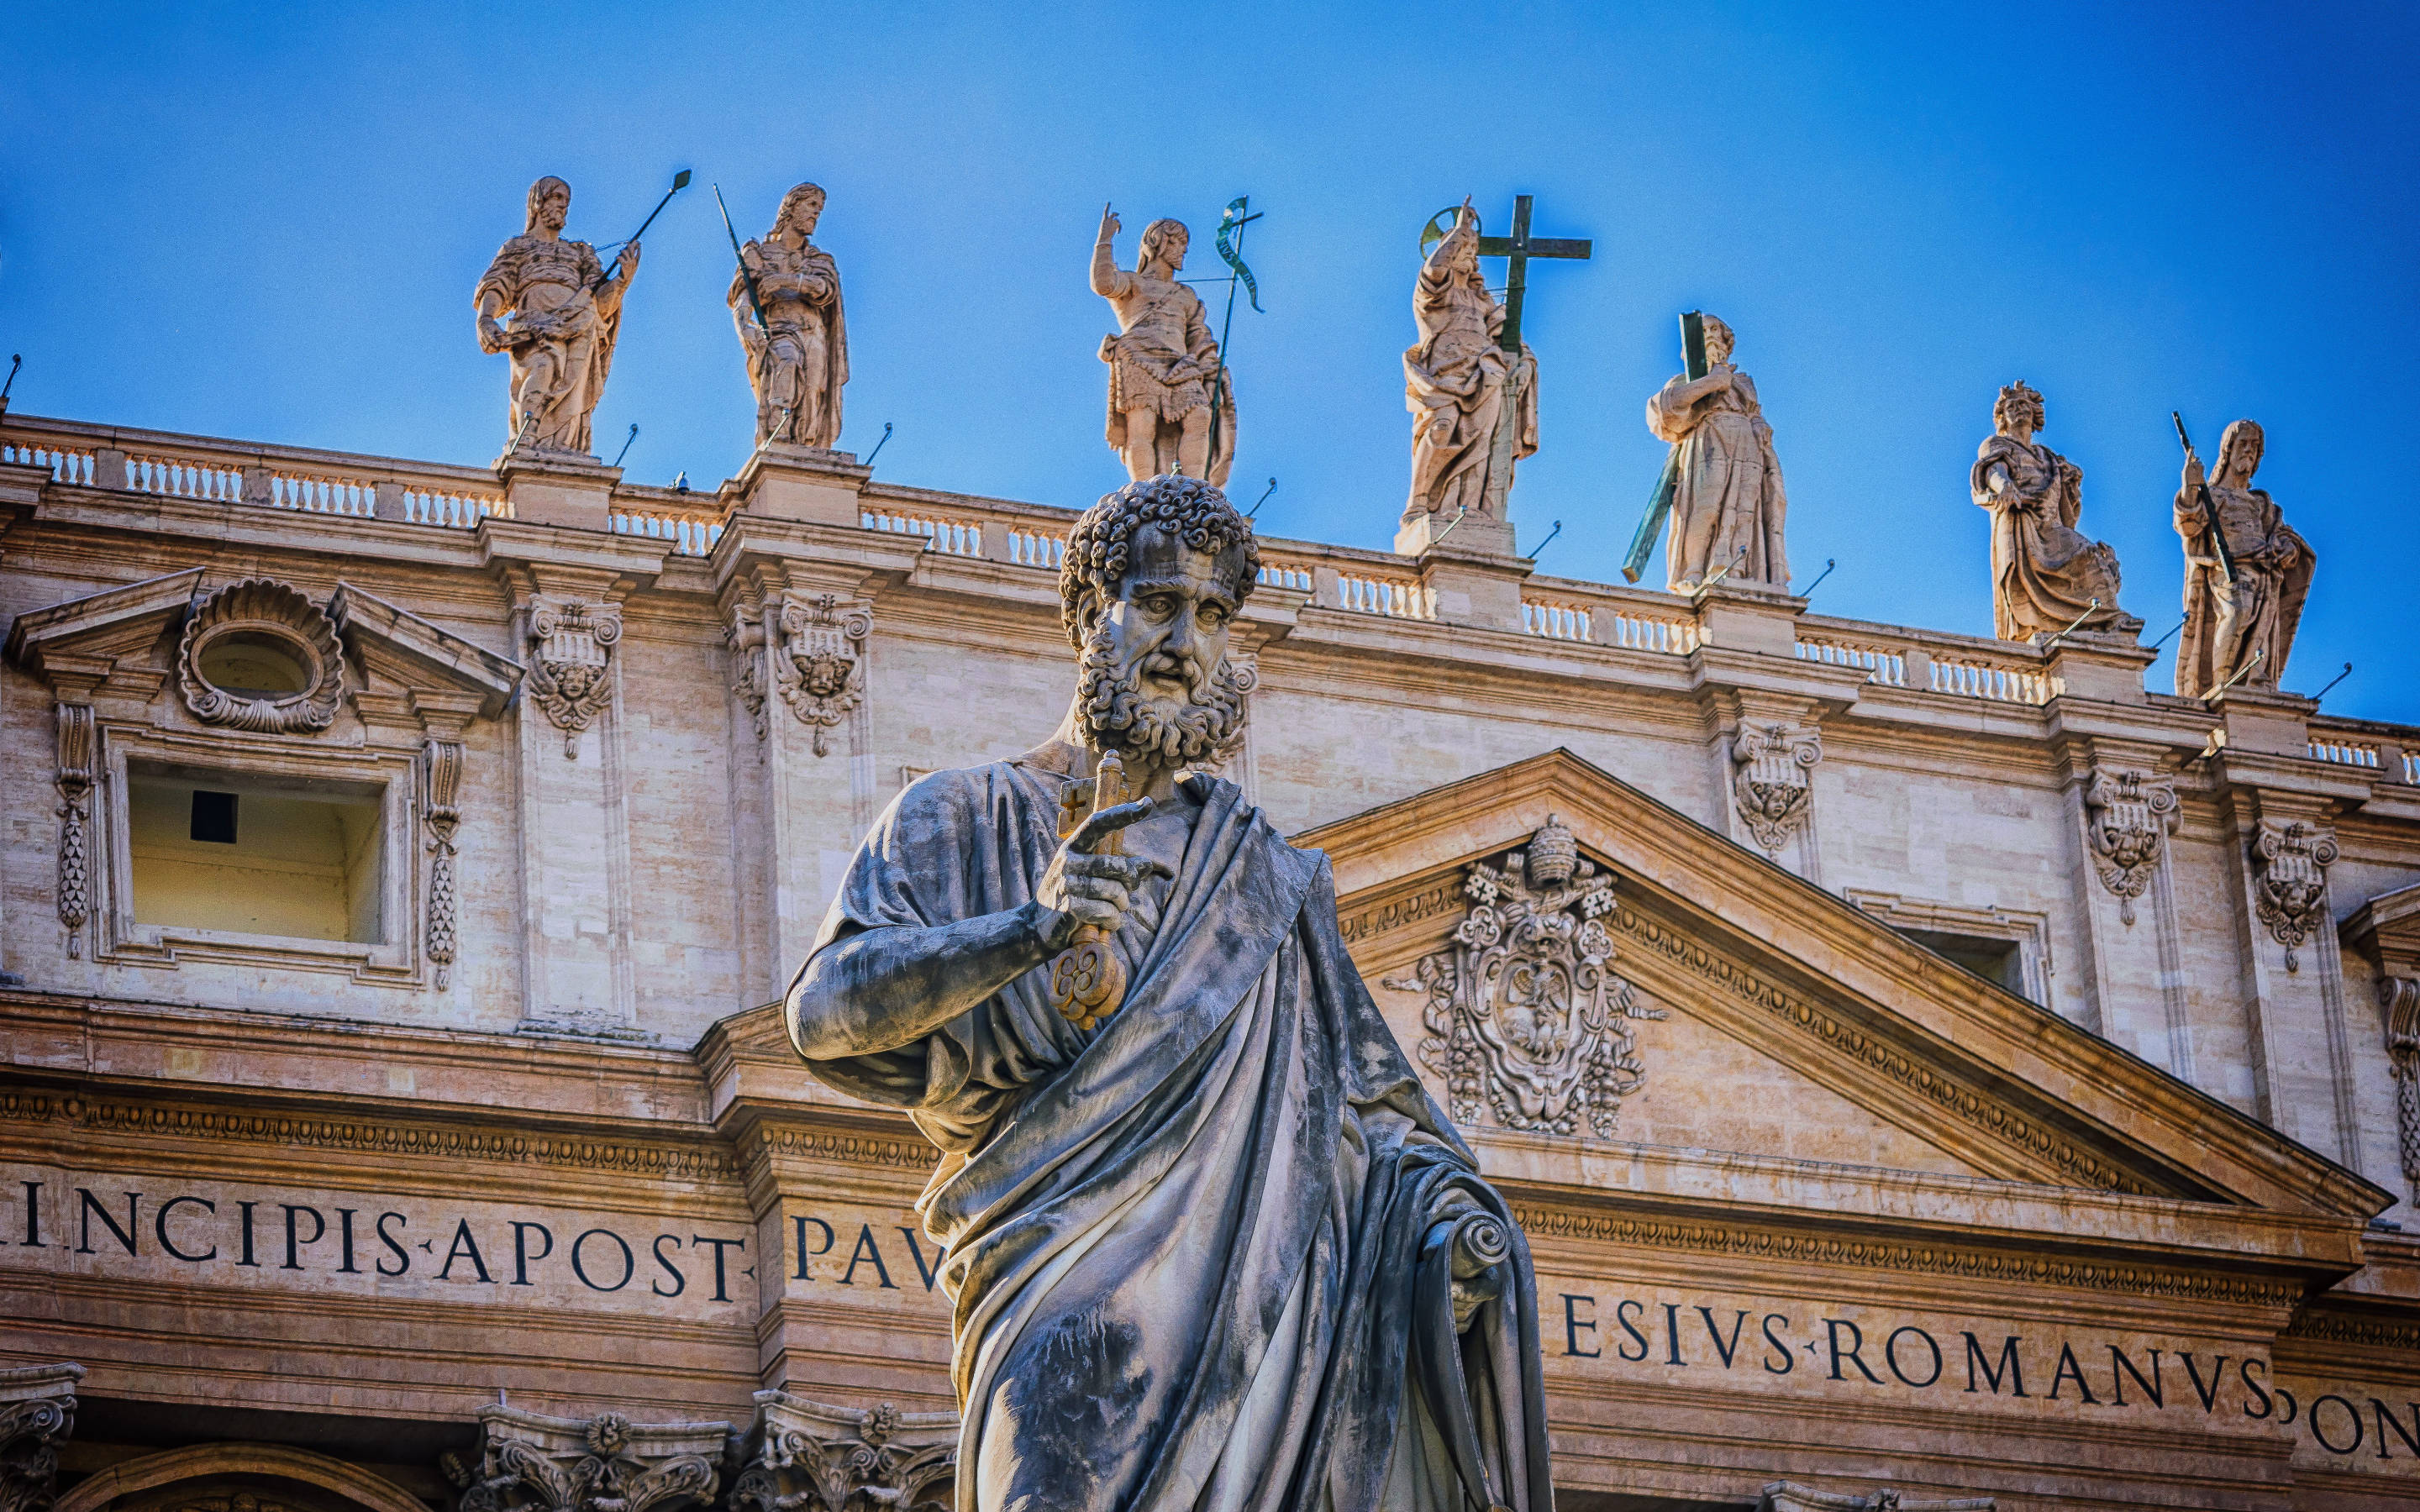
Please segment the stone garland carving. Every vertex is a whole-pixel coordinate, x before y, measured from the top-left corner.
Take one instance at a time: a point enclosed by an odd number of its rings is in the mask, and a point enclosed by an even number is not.
[[[730,1426],[724,1423],[639,1425],[613,1412],[584,1420],[554,1418],[501,1407],[483,1410],[484,1446],[475,1466],[450,1453],[442,1461],[446,1473],[461,1489],[457,1512],[678,1512],[711,1502],[721,1478],[718,1464]]]
[[[773,1392],[759,1393],[760,1423],[748,1460],[729,1497],[730,1512],[847,1512],[850,1508],[878,1507],[890,1512],[948,1512],[954,1505],[958,1421],[953,1413],[905,1413],[890,1402],[863,1412],[830,1407]]]
[[[619,609],[613,605],[564,600],[540,594],[532,603],[527,638],[534,654],[527,677],[535,701],[551,721],[565,733],[566,758],[577,760],[580,736],[611,702],[612,687],[607,672],[612,650],[623,632]]]
[[[2420,980],[2381,974],[2378,980],[2378,995],[2385,1024],[2385,1041],[2397,1090],[2401,1167],[2415,1195],[2420,1195]]]
[[[1638,1006],[1630,984],[1606,968],[1615,950],[1601,918],[1615,906],[1612,880],[1578,856],[1575,836],[1551,815],[1526,848],[1509,853],[1500,867],[1474,865],[1464,887],[1470,904],[1448,949],[1421,958],[1411,980],[1388,979],[1385,986],[1428,994],[1422,1020],[1430,1034],[1418,1046],[1422,1061],[1446,1078],[1451,1112],[1458,1124],[1476,1125],[1490,1108],[1504,1128],[1571,1134],[1585,1117],[1600,1137],[1612,1137],[1621,1099],[1640,1090],[1646,1074],[1626,1019],[1664,1019],[1666,1011]]]
[[[1811,798],[1811,771],[1822,758],[1820,733],[1782,723],[1743,725],[1733,742],[1731,756],[1736,769],[1732,790],[1739,811],[1760,846],[1776,856],[1806,822]]]
[[[2299,971],[2298,948],[2324,921],[2327,903],[2326,869],[2339,856],[2334,833],[2302,821],[2282,822],[2262,818],[2249,848],[2256,874],[2256,915],[2286,950],[2285,961],[2288,973]]]
[[[457,852],[456,836],[461,820],[458,804],[464,757],[463,746],[458,742],[431,738],[425,744],[423,766],[425,792],[424,822],[428,832],[427,847],[431,859],[427,921],[427,951],[435,967],[435,984],[439,990],[447,990],[458,948]]]
[[[0,1370],[0,1512],[49,1512],[54,1501],[57,1448],[72,1432],[77,1403],[72,1391],[85,1373],[81,1365],[63,1364]]]
[[[2135,900],[2146,891],[2158,867],[2166,836],[2174,832],[2180,819],[2180,805],[2172,779],[2143,771],[2113,768],[2095,771],[2084,795],[2087,815],[2087,836],[2101,881],[2120,902],[2122,922],[2131,927],[2136,920]]]
[[[204,722],[251,733],[304,733],[325,730],[334,722],[343,696],[343,655],[334,622],[297,589],[274,579],[248,578],[198,598],[188,613],[180,640],[177,665],[179,692],[189,711]],[[304,687],[296,692],[266,694],[256,689],[222,687],[210,681],[203,667],[215,644],[236,636],[272,640],[300,668]]]
[[[67,934],[67,953],[72,960],[83,957],[83,928],[90,917],[89,795],[92,787],[95,740],[92,707],[88,703],[55,703],[56,765],[54,780],[63,799],[57,811],[61,825],[57,865],[56,909]]]
[[[828,755],[830,732],[861,702],[864,689],[864,650],[873,624],[870,605],[849,603],[828,593],[812,598],[783,595],[776,624],[780,637],[772,671],[776,689],[801,720],[812,729],[814,754]]]
[[[733,692],[750,713],[758,739],[763,741],[768,733],[766,713],[768,691],[761,657],[767,636],[762,617],[744,606],[734,609],[730,623],[724,627],[724,640],[733,656],[734,672]]]

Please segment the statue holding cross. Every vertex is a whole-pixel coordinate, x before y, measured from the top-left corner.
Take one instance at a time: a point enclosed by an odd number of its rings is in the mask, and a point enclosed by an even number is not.
[[[1588,258],[1592,245],[1586,239],[1533,239],[1528,234],[1531,196],[1517,196],[1511,237],[1484,237],[1469,201],[1433,219],[1421,241],[1429,251],[1415,285],[1414,314],[1420,339],[1404,353],[1406,406],[1413,415],[1411,486],[1395,548],[1412,556],[1456,531],[1468,548],[1510,553],[1514,546],[1507,507],[1515,462],[1538,450],[1536,358],[1520,335],[1528,257]],[[1498,303],[1479,269],[1481,256],[1504,256],[1510,263],[1504,300]]]

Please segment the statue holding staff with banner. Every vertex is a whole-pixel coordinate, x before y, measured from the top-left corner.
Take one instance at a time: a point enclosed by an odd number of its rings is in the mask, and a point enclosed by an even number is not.
[[[809,240],[827,200],[824,190],[804,182],[784,194],[773,226],[765,239],[745,243],[726,298],[748,360],[749,375],[757,398],[757,439],[830,450],[841,431],[843,389],[848,378],[846,337],[839,275],[832,255]]]
[[[1454,223],[1428,255],[1417,278],[1412,310],[1420,339],[1403,354],[1406,406],[1413,415],[1411,484],[1403,521],[1408,525],[1428,515],[1456,520],[1466,511],[1502,510],[1504,500],[1490,496],[1491,465],[1509,386],[1517,396],[1511,462],[1530,456],[1538,450],[1536,359],[1525,341],[1516,356],[1500,346],[1507,313],[1488,289],[1480,267],[1480,225],[1468,199],[1455,213]]]
[[[1162,474],[1180,474],[1223,484],[1233,463],[1235,417],[1232,375],[1223,375],[1217,412],[1220,435],[1214,460],[1211,441],[1214,382],[1222,378],[1219,346],[1209,331],[1202,301],[1175,277],[1182,270],[1190,236],[1183,223],[1171,219],[1155,220],[1142,235],[1136,270],[1119,269],[1112,243],[1122,223],[1106,206],[1092,260],[1091,287],[1111,304],[1120,324],[1120,333],[1103,338],[1098,355],[1110,368],[1106,438],[1135,482]]]
[[[1786,501],[1782,475],[1752,379],[1730,363],[1736,338],[1726,323],[1709,314],[1701,316],[1707,367],[1703,376],[1677,375],[1647,402],[1646,420],[1652,434],[1673,445],[1667,586],[1674,593],[1691,594],[1715,579],[1762,583],[1786,590],[1790,576],[1784,542]]]
[[[957,1504],[971,1512],[1121,1508],[1125,1512],[1553,1512],[1533,1273],[1520,1228],[1396,1044],[1341,938],[1327,858],[1292,846],[1233,784],[1201,772],[1241,724],[1247,684],[1227,656],[1230,626],[1254,588],[1260,558],[1249,524],[1205,481],[1157,475],[1109,494],[1075,524],[1060,573],[1064,627],[1078,655],[1075,698],[1054,736],[1021,758],[920,778],[895,799],[856,854],[784,1007],[793,1041],[816,1077],[848,1095],[904,1108],[942,1153],[918,1206],[954,1309],[953,1370],[961,1414]]]

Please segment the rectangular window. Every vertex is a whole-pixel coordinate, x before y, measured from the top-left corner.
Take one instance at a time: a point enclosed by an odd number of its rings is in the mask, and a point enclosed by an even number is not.
[[[377,944],[385,942],[383,787],[367,783],[287,779],[145,763],[129,763],[128,826],[133,909],[137,924],[305,939]]]
[[[1900,933],[1957,964],[2023,997],[2027,995],[2018,941],[1920,929],[1900,929]]]

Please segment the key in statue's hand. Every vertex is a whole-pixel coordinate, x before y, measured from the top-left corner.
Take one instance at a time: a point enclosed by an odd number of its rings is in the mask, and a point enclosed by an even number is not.
[[[1036,899],[1052,916],[1045,932],[1047,943],[1054,949],[1066,948],[1081,926],[1113,933],[1133,903],[1134,891],[1154,875],[1173,876],[1169,867],[1156,859],[1113,854],[1109,848],[1117,832],[1151,814],[1155,802],[1147,798],[1117,805],[1091,815],[1062,844],[1037,888]]]

